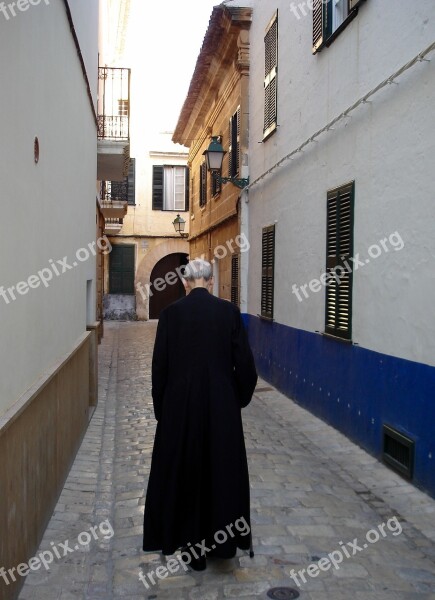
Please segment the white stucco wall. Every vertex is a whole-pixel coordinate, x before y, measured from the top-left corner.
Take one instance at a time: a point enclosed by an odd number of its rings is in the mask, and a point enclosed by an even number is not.
[[[97,146],[96,128],[80,65],[62,0],[51,0],[50,4],[35,6],[7,21],[0,19],[0,56],[5,57],[0,64],[2,132],[0,140],[0,205],[2,209],[0,244],[0,286],[7,288],[34,275],[65,257],[69,263],[78,262],[78,266],[52,279],[47,288],[41,285],[7,304],[0,296],[0,414],[10,407],[37,379],[63,356],[72,351],[76,342],[86,329],[86,321],[94,315],[94,308],[86,312],[87,280],[93,280],[93,297],[95,288],[95,257],[80,263],[76,258],[76,252],[96,239],[95,195]],[[95,49],[97,53],[97,20],[92,12],[85,17],[93,21]],[[39,137],[40,157],[38,165],[34,161],[34,137]]]
[[[248,313],[260,313],[261,253],[261,228],[276,222],[275,321],[307,331],[324,331],[324,289],[299,302],[292,292],[292,283],[302,286],[325,271],[326,220],[326,191],[352,180],[356,182],[355,211],[355,252],[367,259],[369,246],[397,231],[405,243],[403,250],[385,252],[354,273],[353,302],[353,341],[372,350],[435,365],[435,330],[433,308],[435,299],[434,170],[435,96],[435,54],[431,54],[432,62],[419,64],[399,79],[399,85],[391,85],[335,128],[249,191],[249,231],[251,250],[249,260]],[[384,0],[366,0],[354,20],[331,45],[316,56],[312,56],[312,15],[297,20],[286,1],[277,1],[273,6],[259,0],[254,2],[254,15],[251,31],[250,114],[250,174],[251,182],[435,40],[435,5],[432,0],[421,0],[415,3],[398,2],[386,15]],[[261,145],[263,123],[264,31],[277,7],[279,11],[278,132]]]
[[[93,99],[96,107],[97,97],[98,69],[98,52],[97,47],[98,39],[95,32],[95,23],[98,23],[99,13],[99,0],[68,0],[74,24],[74,27],[79,41],[82,54],[85,65]]]

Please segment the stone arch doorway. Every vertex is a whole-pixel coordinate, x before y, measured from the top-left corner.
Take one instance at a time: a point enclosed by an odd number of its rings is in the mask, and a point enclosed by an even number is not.
[[[185,290],[180,278],[177,276],[176,282],[171,285],[156,280],[164,280],[168,273],[176,273],[180,266],[187,264],[188,260],[188,255],[181,252],[166,255],[157,262],[152,270],[150,278],[150,289],[152,293],[149,300],[149,319],[158,319],[162,310],[171,303],[185,296]]]

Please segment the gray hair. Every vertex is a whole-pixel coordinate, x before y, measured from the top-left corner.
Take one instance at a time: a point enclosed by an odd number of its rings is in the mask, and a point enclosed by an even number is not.
[[[210,280],[213,274],[213,270],[212,266],[208,261],[201,259],[196,259],[189,262],[185,267],[183,277],[186,281],[191,281],[202,278],[206,281]]]

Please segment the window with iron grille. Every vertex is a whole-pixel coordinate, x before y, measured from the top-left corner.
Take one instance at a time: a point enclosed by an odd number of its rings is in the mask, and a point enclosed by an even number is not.
[[[265,68],[264,91],[264,116],[263,139],[271,135],[277,129],[277,82],[278,60],[278,13],[277,11],[268,26],[264,40],[265,46]]]
[[[236,177],[239,175],[240,163],[240,107],[238,107],[236,111],[229,120],[229,150],[228,154],[229,158],[228,163],[228,177]]]
[[[239,276],[240,258],[240,254],[234,254],[231,258],[231,302],[239,307]]]
[[[199,192],[199,206],[202,207],[206,205],[207,199],[207,166],[205,162],[200,165]]]
[[[261,295],[261,316],[271,319],[273,318],[274,298],[274,273],[275,251],[275,224],[262,229],[262,272]]]
[[[110,294],[134,294],[135,262],[135,245],[113,245],[109,258],[109,286]]]
[[[350,268],[353,251],[354,209],[355,182],[352,182],[338,188],[331,190],[327,193],[327,225],[326,272],[330,274],[325,287],[325,333],[350,341],[352,334],[352,292],[353,274]]]
[[[364,0],[314,0],[313,5],[313,54],[322,49],[324,45],[329,45],[340,31],[356,16],[358,7]]]
[[[188,210],[189,204],[189,171],[188,167],[176,165],[153,165],[153,172],[152,195],[152,210],[183,211]]]

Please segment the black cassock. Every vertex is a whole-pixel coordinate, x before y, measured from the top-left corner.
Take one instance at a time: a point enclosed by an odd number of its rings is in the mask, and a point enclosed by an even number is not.
[[[249,404],[257,381],[255,365],[239,309],[229,302],[214,297],[204,288],[194,288],[186,297],[172,304],[162,311],[158,325],[152,365],[152,395],[157,426],[145,507],[143,550],[148,551],[162,551],[165,555],[173,554],[179,547],[206,541],[211,545],[216,532],[227,531],[228,541],[217,546],[217,553],[224,558],[233,556],[237,548],[249,549],[249,537],[239,521],[240,534],[233,526],[230,535],[227,528],[243,518],[250,527],[250,509],[249,478],[241,414],[241,409]],[[225,537],[219,534],[219,542]]]

